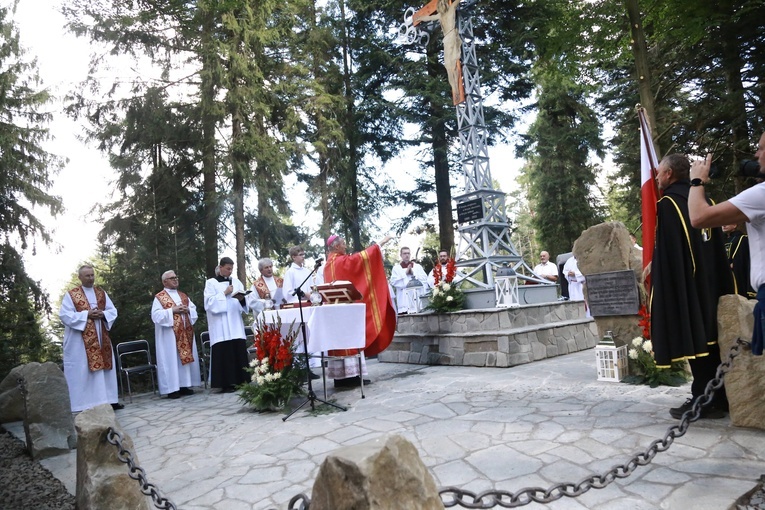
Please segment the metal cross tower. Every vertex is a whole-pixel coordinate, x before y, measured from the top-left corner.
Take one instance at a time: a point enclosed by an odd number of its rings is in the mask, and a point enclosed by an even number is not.
[[[460,147],[460,160],[465,179],[464,193],[453,198],[457,202],[459,243],[457,254],[457,265],[464,269],[467,279],[478,287],[493,288],[495,269],[506,264],[520,274],[533,274],[516,250],[511,240],[505,205],[505,193],[494,189],[491,176],[487,144],[488,134],[484,119],[479,70],[476,56],[472,20],[473,7],[476,0],[457,0],[456,24],[461,41],[461,57],[456,68],[461,71],[460,92],[454,92]],[[437,26],[433,21],[438,0],[434,0],[417,12],[412,7],[405,12],[405,21],[399,30],[400,38],[407,44],[414,44],[424,47],[429,43],[429,33]]]

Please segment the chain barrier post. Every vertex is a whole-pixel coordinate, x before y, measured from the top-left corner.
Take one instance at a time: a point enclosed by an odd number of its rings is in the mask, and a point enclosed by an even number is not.
[[[139,466],[134,462],[132,453],[122,445],[123,436],[110,426],[106,435],[106,440],[111,444],[116,446],[118,451],[118,459],[129,467],[129,475],[133,480],[138,480],[143,494],[151,497],[155,507],[164,510],[177,510],[175,504],[167,498],[161,495],[159,489],[155,484],[148,482],[144,469]]]

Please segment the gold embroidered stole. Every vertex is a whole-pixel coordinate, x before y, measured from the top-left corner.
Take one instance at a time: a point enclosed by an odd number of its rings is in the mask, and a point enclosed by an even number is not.
[[[185,365],[194,361],[193,352],[193,327],[188,313],[183,314],[173,314],[173,329],[176,340],[176,346],[182,365]],[[169,309],[175,306],[175,302],[167,292],[164,290],[155,295],[163,309]],[[187,295],[179,291],[177,291],[183,305],[189,307],[189,299]],[[182,315],[187,316],[184,322]]]
[[[112,348],[106,320],[101,318],[101,327],[102,343],[99,343],[98,333],[93,319],[88,318],[85,329],[82,334],[86,354],[90,371],[104,370],[112,370]],[[77,312],[87,311],[90,310],[90,304],[86,296],[81,286],[68,291]],[[104,291],[97,287],[93,287],[96,296],[97,306],[99,310],[104,311],[106,304],[106,295]]]
[[[260,299],[272,299],[270,291],[262,276],[255,281],[254,285],[259,295]],[[283,278],[278,277],[274,277],[275,282],[278,288],[282,288],[283,284]]]

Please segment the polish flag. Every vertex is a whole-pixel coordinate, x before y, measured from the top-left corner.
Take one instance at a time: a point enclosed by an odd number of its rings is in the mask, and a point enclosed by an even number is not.
[[[656,224],[656,205],[660,195],[655,178],[658,166],[658,162],[649,127],[645,117],[644,109],[641,107],[637,109],[640,125],[641,147],[641,172],[642,224],[643,269],[651,262],[654,248]],[[646,279],[646,286],[650,288],[650,279]]]

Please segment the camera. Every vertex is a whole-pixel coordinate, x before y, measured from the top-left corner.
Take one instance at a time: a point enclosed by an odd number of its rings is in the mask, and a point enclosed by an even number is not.
[[[745,177],[761,178],[765,178],[765,174],[762,173],[759,165],[757,161],[753,160],[742,160],[739,169],[739,175]]]

